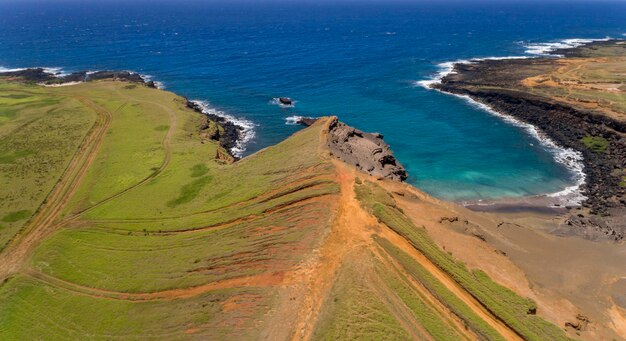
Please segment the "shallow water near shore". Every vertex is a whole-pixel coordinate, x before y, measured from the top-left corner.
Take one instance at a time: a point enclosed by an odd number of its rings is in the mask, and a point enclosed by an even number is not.
[[[442,199],[460,201],[486,200],[558,192],[575,183],[576,177],[533,137],[525,131],[458,98],[415,86],[416,81],[430,78],[439,71],[438,64],[446,61],[494,56],[528,56],[540,44],[571,38],[589,38],[620,37],[625,31],[626,4],[617,2],[579,3],[564,6],[560,3],[455,3],[453,12],[449,4],[425,3],[398,3],[272,4],[179,2],[175,5],[141,1],[131,4],[105,2],[88,6],[65,3],[0,3],[0,66],[7,68],[41,66],[60,67],[64,71],[116,69],[137,71],[163,83],[168,89],[190,98],[205,101],[216,111],[251,122],[255,135],[245,146],[245,155],[280,141],[301,128],[286,121],[293,115],[316,116],[335,114],[347,123],[363,130],[381,132],[409,173],[410,183]],[[288,108],[273,104],[271,99],[281,96],[295,98],[296,106]]]

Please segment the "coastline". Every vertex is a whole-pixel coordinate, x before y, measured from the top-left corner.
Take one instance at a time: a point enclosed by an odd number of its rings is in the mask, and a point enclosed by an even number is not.
[[[575,184],[555,193],[548,193],[519,198],[506,198],[490,201],[465,202],[460,204],[475,210],[503,212],[520,209],[535,210],[545,208],[561,211],[562,228],[585,236],[598,233],[619,242],[626,233],[626,191],[624,171],[626,163],[626,123],[619,109],[609,109],[588,98],[602,99],[603,88],[591,87],[584,93],[586,97],[558,97],[563,92],[570,94],[568,86],[581,87],[588,83],[577,82],[569,73],[563,84],[553,80],[555,76],[550,72],[559,72],[567,65],[581,65],[575,63],[607,63],[607,58],[613,58],[616,70],[620,70],[623,64],[625,44],[623,39],[601,39],[565,49],[554,49],[555,55],[532,58],[486,59],[456,63],[451,69],[448,64],[442,64],[446,72],[440,72],[436,79],[417,84],[425,87],[462,98],[471,104],[512,124],[519,126],[536,139],[554,156],[555,161],[567,166],[574,176]],[[590,144],[589,140],[600,141],[599,151]],[[593,83],[611,81],[599,79]],[[545,85],[541,82],[553,82]],[[536,83],[528,83],[536,79]]]
[[[563,165],[570,171],[574,183],[557,192],[547,193],[539,193],[534,195],[512,198],[502,198],[490,200],[472,200],[458,203],[467,207],[503,206],[508,207],[516,205],[529,208],[550,207],[554,208],[565,207],[580,207],[588,198],[585,194],[585,188],[587,177],[585,170],[584,158],[581,152],[569,147],[561,145],[539,127],[502,110],[499,110],[490,103],[485,103],[481,98],[467,93],[455,92],[443,88],[444,79],[452,75],[458,74],[458,68],[463,65],[470,65],[488,61],[500,61],[523,60],[545,58],[561,58],[572,53],[576,48],[590,44],[608,42],[621,39],[607,37],[598,39],[576,38],[564,39],[558,42],[525,44],[527,56],[481,57],[438,63],[439,71],[430,79],[416,81],[415,85],[430,90],[434,90],[463,99],[469,104],[497,117],[510,124],[519,127],[535,139],[548,151],[553,155],[554,161]]]
[[[536,58],[561,56],[553,53],[566,53],[572,49],[593,42],[608,42],[609,38],[600,39],[567,39],[562,43],[538,43],[534,45],[528,45],[528,51],[536,51],[536,56],[520,56],[486,57],[459,60],[439,64],[441,69],[432,79],[419,81],[415,83],[430,90],[435,90],[461,98],[470,104],[500,118],[508,123],[522,128],[552,154],[556,162],[563,164],[570,170],[574,181],[572,185],[554,193],[541,193],[529,196],[486,200],[472,200],[456,203],[469,207],[504,204],[508,206],[516,204],[527,207],[530,202],[532,207],[579,207],[588,199],[584,192],[587,177],[582,154],[574,149],[562,146],[537,126],[496,109],[491,105],[474,96],[467,94],[450,92],[440,89],[443,79],[457,72],[456,68],[460,65],[468,65],[488,61],[524,60]],[[45,77],[35,76],[32,80],[43,86],[67,86],[100,79],[111,78],[141,83],[150,87],[164,89],[164,84],[152,80],[152,77],[129,71],[114,72],[110,71],[86,71],[65,73],[59,68],[22,68],[10,69],[0,68],[0,75],[17,73],[32,77],[31,72],[44,73]],[[248,143],[255,137],[254,123],[248,120],[231,116],[211,106],[207,101],[186,99],[187,107],[206,116],[223,127],[223,133],[215,137],[235,160],[242,157]],[[307,121],[311,118],[304,116],[291,116],[286,118],[286,125],[301,124],[303,120]],[[541,51],[531,46],[542,46]]]

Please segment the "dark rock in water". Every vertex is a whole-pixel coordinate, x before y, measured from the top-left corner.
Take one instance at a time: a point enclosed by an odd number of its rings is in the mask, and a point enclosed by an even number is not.
[[[305,117],[299,117],[296,121],[297,124],[302,125],[307,127],[312,125],[318,120],[317,118]]]
[[[293,105],[293,100],[291,98],[285,97],[282,97],[278,98],[280,104],[287,105]]]
[[[406,171],[402,165],[397,161],[389,147],[376,133],[366,133],[357,129],[350,127],[334,118],[329,125],[328,147],[331,153],[344,162],[354,166],[358,169],[371,175],[403,182],[408,176]]]

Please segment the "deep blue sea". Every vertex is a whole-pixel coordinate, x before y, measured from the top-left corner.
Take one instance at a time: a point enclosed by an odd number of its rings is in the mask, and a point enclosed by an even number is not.
[[[294,115],[315,116],[335,114],[348,123],[364,130],[381,132],[410,174],[409,182],[440,198],[459,201],[523,196],[560,191],[575,181],[571,172],[526,131],[458,98],[416,86],[415,81],[431,78],[438,70],[438,64],[446,61],[476,57],[524,55],[528,44],[558,41],[569,38],[623,37],[626,30],[626,2],[518,1],[352,1],[300,2],[156,0],[152,1],[0,1],[0,67],[11,68],[40,66],[59,67],[66,71],[113,69],[131,70],[153,76],[170,90],[194,99],[204,100],[223,113],[254,123],[254,136],[246,145],[246,155],[282,140],[301,127],[286,124],[286,118]],[[269,102],[276,96],[289,96],[297,101],[295,108],[281,108]]]

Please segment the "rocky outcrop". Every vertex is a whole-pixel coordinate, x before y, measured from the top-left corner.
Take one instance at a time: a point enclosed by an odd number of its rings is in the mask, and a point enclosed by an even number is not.
[[[293,100],[291,98],[285,97],[279,97],[278,100],[280,104],[289,106],[293,105]]]
[[[397,161],[389,147],[383,140],[383,135],[376,133],[367,133],[351,127],[333,118],[329,125],[328,132],[328,147],[332,155],[344,162],[354,166],[358,169],[372,176],[400,181],[404,181],[407,177],[407,173],[403,166]]]
[[[307,117],[298,117],[296,120],[296,124],[298,124],[307,127],[313,125],[318,120],[317,118]]]
[[[242,136],[244,128],[230,121],[225,118],[205,111],[200,103],[186,99],[185,98],[187,107],[205,116],[205,122],[200,127],[201,132],[204,132],[207,137],[208,138],[219,142],[220,146],[229,151],[234,147]],[[212,126],[211,122],[216,123]]]

